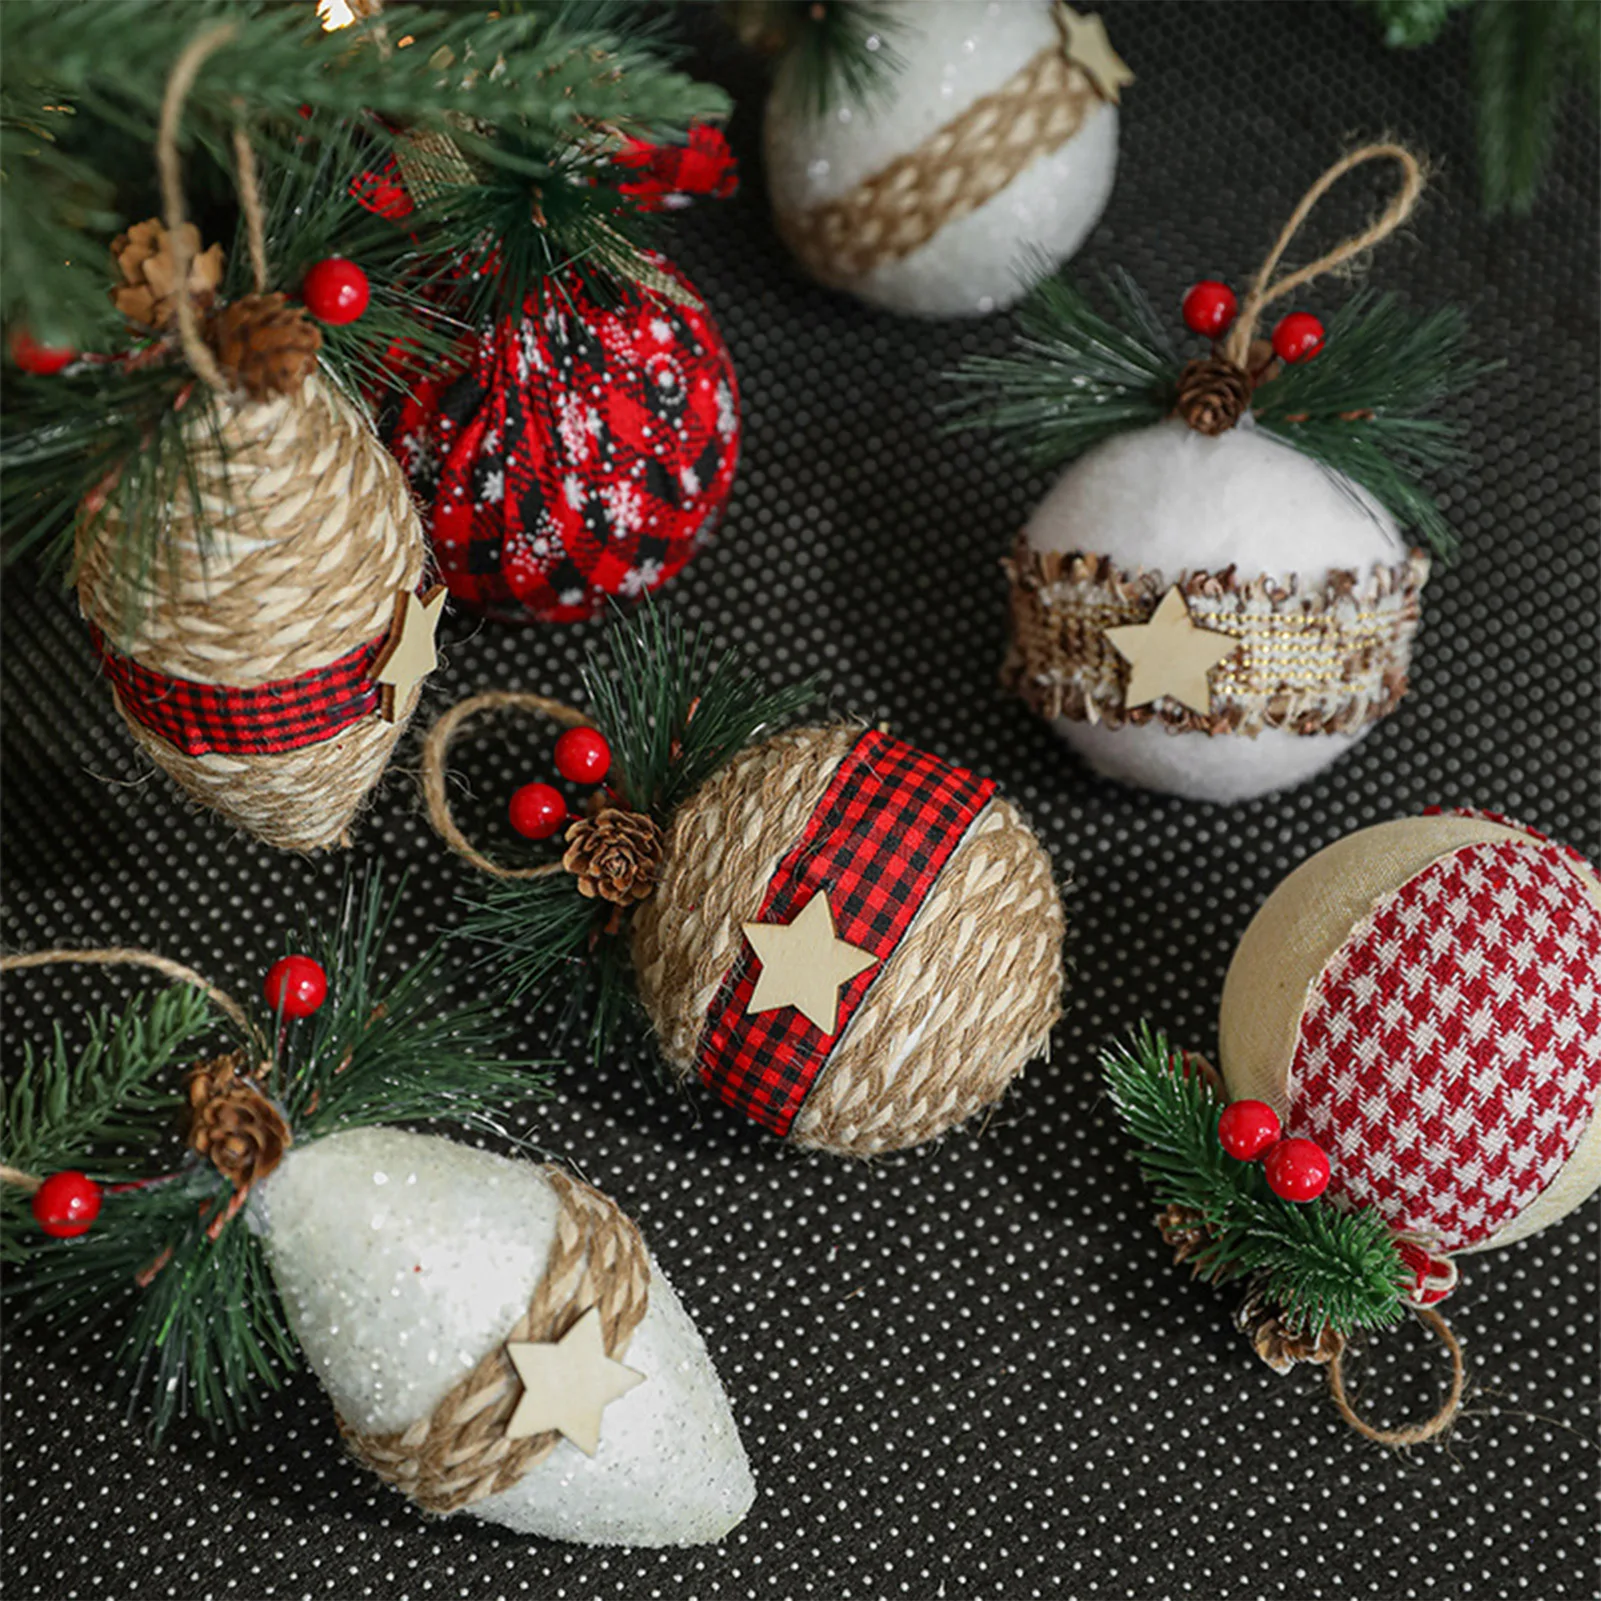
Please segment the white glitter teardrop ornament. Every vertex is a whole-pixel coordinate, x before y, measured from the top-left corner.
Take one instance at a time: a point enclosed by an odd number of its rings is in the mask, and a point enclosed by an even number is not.
[[[766,112],[765,149],[769,187],[780,229],[814,276],[888,310],[931,317],[976,316],[1006,307],[1076,251],[1099,218],[1111,191],[1117,159],[1117,110],[1081,68],[1070,64],[1055,8],[1044,0],[941,0],[940,4],[898,2],[881,5],[884,42],[901,61],[866,104],[848,100],[819,113],[799,89],[794,59],[781,66]]]
[[[697,1330],[628,1222],[606,1198],[555,1171],[428,1136],[375,1127],[336,1134],[291,1152],[252,1205],[293,1332],[333,1401],[354,1452],[429,1510],[462,1510],[521,1533],[601,1545],[664,1546],[716,1542],[741,1521],[755,1497],[752,1476],[724,1393]],[[504,1421],[522,1395],[506,1346],[509,1339],[556,1339],[598,1298],[604,1321],[621,1305],[624,1341],[609,1354],[644,1379],[605,1403],[593,1457],[562,1436],[529,1466],[508,1465]],[[525,1328],[541,1307],[555,1310],[558,1331]],[[635,1285],[618,1288],[619,1260],[633,1250]],[[486,1441],[479,1417],[500,1418]],[[463,1406],[462,1386],[485,1382]]]

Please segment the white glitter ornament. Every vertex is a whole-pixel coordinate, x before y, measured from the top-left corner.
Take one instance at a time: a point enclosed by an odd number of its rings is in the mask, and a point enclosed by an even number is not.
[[[1153,574],[1159,591],[1195,572],[1260,575],[1278,589],[1324,590],[1334,573],[1355,572],[1361,589],[1371,589],[1381,573],[1407,565],[1411,557],[1393,518],[1359,487],[1253,425],[1248,415],[1232,430],[1209,438],[1176,419],[1113,438],[1091,449],[1065,473],[1027,522],[1023,537],[1032,551],[1069,553],[1089,546],[1128,574]],[[1330,765],[1365,735],[1371,725],[1311,737],[1271,726],[1245,738],[1177,732],[1161,721],[1114,726],[1058,715],[1051,724],[1097,772],[1125,783],[1211,802],[1238,802],[1298,784]],[[1192,602],[1192,611],[1204,627],[1204,602]]]
[[[355,1453],[431,1510],[451,1510],[448,1487],[476,1474],[479,1487],[461,1509],[521,1533],[592,1544],[642,1546],[685,1545],[718,1541],[745,1517],[755,1486],[727,1401],[699,1334],[657,1266],[640,1250],[638,1295],[649,1294],[642,1317],[615,1358],[645,1379],[604,1406],[594,1456],[561,1437],[542,1459],[520,1470],[501,1467],[491,1494],[478,1493],[509,1449],[501,1422],[491,1443],[463,1445],[485,1392],[460,1405],[459,1385],[502,1351],[538,1294],[551,1295],[550,1276],[562,1275],[563,1328],[590,1303],[595,1280],[614,1269],[616,1242],[632,1235],[631,1225],[602,1197],[552,1171],[443,1140],[384,1127],[334,1134],[291,1152],[253,1200],[253,1223],[264,1232],[272,1271],[294,1333],[332,1400]],[[613,1233],[563,1257],[575,1200]],[[497,1391],[502,1404],[519,1389],[507,1362]],[[440,1411],[457,1403],[452,1431],[441,1432]],[[415,1458],[431,1450],[438,1459],[419,1477]]]
[[[781,67],[766,111],[765,148],[768,181],[779,228],[814,277],[892,311],[932,317],[981,315],[1012,304],[1043,275],[1074,254],[1098,219],[1112,190],[1117,154],[1116,90],[1131,79],[1119,62],[1094,54],[1101,78],[1068,59],[1072,28],[1046,0],[944,0],[939,4],[898,2],[882,5],[882,47],[899,58],[898,69],[883,72],[880,94],[819,108],[800,86],[801,62],[792,54]],[[1077,19],[1099,37],[1095,19]]]

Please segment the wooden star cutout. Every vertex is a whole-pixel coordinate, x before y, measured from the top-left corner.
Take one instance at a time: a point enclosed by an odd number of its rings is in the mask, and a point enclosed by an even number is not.
[[[507,1342],[505,1348],[525,1389],[505,1430],[507,1439],[525,1438],[555,1430],[591,1457],[598,1447],[602,1412],[609,1404],[645,1381],[645,1376],[606,1355],[598,1307],[590,1307],[559,1341],[549,1343]]]
[[[836,937],[832,911],[825,892],[818,891],[788,925],[747,923],[742,928],[763,965],[746,1011],[752,1015],[792,1005],[827,1037],[836,1030],[840,986],[879,961],[875,956]]]
[[[419,682],[438,666],[434,639],[447,593],[445,586],[436,585],[420,598],[411,589],[398,591],[394,623],[388,641],[369,675],[383,690],[381,716],[392,723],[411,709]]]
[[[1115,104],[1120,103],[1120,88],[1135,82],[1135,76],[1112,48],[1101,18],[1098,14],[1082,15],[1063,3],[1059,8],[1067,58],[1085,72],[1100,97]]]
[[[1131,667],[1124,697],[1125,709],[1134,709],[1166,696],[1199,713],[1211,712],[1210,669],[1240,648],[1239,639],[1201,628],[1195,621],[1179,588],[1171,587],[1147,624],[1122,626],[1105,630],[1105,638]]]

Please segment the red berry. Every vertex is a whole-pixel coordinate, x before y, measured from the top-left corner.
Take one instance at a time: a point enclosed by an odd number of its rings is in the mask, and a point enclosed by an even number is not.
[[[314,264],[306,273],[302,286],[302,297],[307,308],[320,322],[336,325],[348,324],[361,317],[369,304],[370,290],[367,275],[356,263],[341,257],[330,257]]]
[[[1318,318],[1306,312],[1291,312],[1281,319],[1275,328],[1272,337],[1272,344],[1275,354],[1286,363],[1295,364],[1310,360],[1322,350],[1326,332]]]
[[[56,1173],[45,1179],[31,1199],[32,1214],[44,1233],[54,1238],[74,1238],[87,1232],[101,1211],[102,1188],[80,1171],[70,1170]]]
[[[1282,1129],[1279,1117],[1269,1104],[1255,1100],[1239,1100],[1225,1107],[1219,1118],[1218,1129],[1219,1140],[1227,1154],[1241,1161],[1253,1161],[1281,1138]]]
[[[1269,1149],[1264,1159],[1264,1171],[1269,1186],[1278,1197],[1294,1202],[1310,1202],[1323,1193],[1330,1181],[1331,1169],[1327,1155],[1315,1142],[1302,1138],[1292,1138],[1279,1141]]]
[[[77,359],[77,352],[68,347],[44,345],[38,342],[24,329],[18,327],[10,334],[9,345],[10,355],[15,365],[30,374],[48,376],[58,373]]]
[[[545,840],[554,836],[566,821],[568,815],[566,803],[561,793],[552,786],[542,783],[530,783],[519,788],[512,797],[508,808],[511,825],[520,834],[533,840]]]
[[[599,731],[589,726],[566,730],[556,741],[554,754],[555,764],[561,776],[572,783],[593,785],[601,783],[609,770],[612,757],[609,744]]]
[[[287,1018],[298,1019],[311,1015],[323,1004],[327,994],[327,977],[321,965],[309,957],[302,955],[290,955],[274,963],[267,974],[263,988],[268,1005]]]
[[[1183,319],[1191,331],[1204,337],[1217,338],[1233,323],[1237,310],[1236,295],[1226,284],[1216,280],[1202,280],[1191,287],[1185,295],[1182,304]]]

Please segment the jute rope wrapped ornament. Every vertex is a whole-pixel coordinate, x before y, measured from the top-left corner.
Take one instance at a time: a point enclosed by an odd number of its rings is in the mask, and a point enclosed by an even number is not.
[[[78,1168],[45,1176],[11,1164],[19,1139],[27,1161],[50,1155],[53,1084],[23,1085],[24,1115],[8,1102],[2,1180],[30,1203],[37,1226],[24,1241],[24,1287],[39,1290],[41,1306],[71,1312],[73,1298],[134,1299],[125,1357],[138,1373],[156,1367],[152,1403],[158,1433],[186,1397],[210,1423],[237,1423],[253,1389],[278,1382],[275,1368],[309,1364],[330,1395],[349,1451],[428,1514],[466,1513],[520,1532],[593,1544],[676,1545],[720,1540],[746,1513],[755,1490],[728,1406],[699,1335],[628,1219],[608,1197],[557,1169],[371,1123],[383,1114],[454,1116],[496,1129],[495,1107],[540,1087],[524,1068],[468,1059],[489,1040],[483,1009],[438,1014],[437,989],[414,971],[390,989],[352,971],[330,975],[327,1002],[309,1010],[292,984],[279,984],[277,1028],[257,1026],[224,996],[245,1043],[188,1070],[188,1161],[158,1176],[103,1186]],[[212,1022],[202,1005],[175,1019],[169,994],[134,1037],[152,1048],[144,1083],[170,1070],[186,1039]],[[54,952],[8,961],[7,966],[82,959],[146,962],[186,981],[205,981],[143,952]],[[57,1112],[73,1161],[94,1170],[79,1118]],[[151,1118],[148,1093],[118,1106],[158,1138],[165,1105]],[[164,1358],[144,1351],[144,1337],[166,1326]],[[146,1262],[131,1287],[117,1270],[131,1255]],[[342,950],[359,965],[367,956],[348,934]],[[384,1033],[396,1026],[415,1034],[409,1046]],[[72,1257],[51,1241],[73,1236]]]
[[[1334,1401],[1353,1428],[1387,1444],[1415,1444],[1448,1426],[1461,1399],[1462,1369],[1455,1341],[1433,1308],[1458,1286],[1458,1258],[1521,1240],[1567,1215],[1601,1187],[1601,879],[1581,856],[1533,831],[1483,812],[1434,813],[1364,829],[1333,844],[1295,870],[1264,904],[1239,943],[1225,983],[1219,1022],[1223,1099],[1211,1103],[1212,1130],[1228,1156],[1190,1145],[1197,1175],[1244,1165],[1262,1153],[1268,1186],[1281,1196],[1308,1177],[1340,1224],[1368,1228],[1368,1247],[1347,1257],[1353,1286],[1337,1286],[1320,1306],[1283,1293],[1290,1279],[1254,1281],[1241,1322],[1264,1358],[1286,1371],[1297,1359],[1328,1363]],[[1397,1429],[1377,1428],[1357,1415],[1346,1393],[1342,1361],[1350,1335],[1383,1324],[1404,1306],[1418,1310],[1452,1353],[1454,1381],[1445,1405],[1429,1421]],[[1164,1234],[1207,1277],[1239,1276],[1218,1263],[1256,1264],[1231,1230],[1230,1213],[1199,1175],[1189,1195],[1165,1193]],[[1113,1073],[1125,1110],[1139,1107],[1124,1061]],[[1162,1150],[1164,1140],[1136,1127],[1144,1144]]]
[[[928,316],[976,316],[1011,304],[1042,274],[1074,254],[1104,209],[1116,170],[1118,97],[1133,77],[1108,44],[1101,20],[1046,1],[996,6],[973,0],[945,0],[938,6],[902,3],[865,7],[859,28],[844,27],[845,48],[869,52],[886,62],[873,92],[820,94],[805,79],[815,48],[799,40],[781,65],[766,111],[764,146],[777,228],[802,264],[818,280],[888,309]],[[793,7],[800,28],[808,8]]]
[[[1158,319],[1127,279],[1113,285],[1118,315],[1104,319],[1066,283],[1051,283],[1025,314],[1030,354],[973,362],[965,375],[993,392],[982,419],[1021,436],[1042,464],[1083,452],[1027,522],[1010,560],[1012,640],[1005,678],[1100,773],[1134,784],[1214,801],[1238,801],[1301,782],[1348,750],[1404,697],[1431,557],[1402,537],[1407,522],[1439,553],[1450,550],[1450,530],[1412,473],[1450,457],[1451,425],[1421,417],[1479,371],[1461,356],[1462,323],[1450,310],[1415,318],[1390,297],[1355,296],[1329,324],[1295,311],[1275,324],[1272,343],[1255,335],[1267,306],[1387,237],[1412,213],[1425,181],[1417,158],[1400,146],[1380,143],[1351,152],[1311,187],[1257,273],[1237,317],[1233,293],[1219,281],[1199,282],[1185,299],[1186,323],[1217,340],[1212,354],[1181,366]],[[1280,274],[1279,263],[1317,202],[1346,173],[1375,160],[1396,166],[1401,186],[1379,219],[1305,267]]]
[[[188,364],[200,388],[182,397],[185,472],[164,509],[153,555],[142,552],[114,476],[92,494],[77,535],[76,588],[120,712],[138,745],[193,798],[272,846],[306,851],[346,842],[352,818],[379,778],[415,704],[418,682],[434,664],[432,638],[443,593],[422,595],[427,547],[405,480],[364,416],[320,366],[321,331],[303,309],[268,291],[268,267],[253,159],[242,135],[236,140],[238,174],[249,233],[254,292],[214,311],[193,292],[198,235],[184,217],[176,141],[183,99],[206,57],[233,35],[227,24],[202,33],[174,68],[164,104],[159,156],[166,220],[140,225],[172,265],[166,283],[190,286],[152,302],[142,282],[116,290],[117,304],[159,336],[140,361],[164,354]],[[125,278],[149,276],[143,242],[121,252]]]
[[[460,704],[426,741],[423,776],[435,824],[453,847],[504,881],[467,930],[512,952],[511,975],[525,983],[573,984],[573,963],[629,970],[666,1062],[682,1081],[696,1081],[762,1127],[803,1147],[861,1157],[924,1143],[995,1102],[1029,1061],[1045,1049],[1060,1006],[1063,916],[1050,861],[1026,823],[991,783],[877,730],[839,724],[791,729],[747,745],[782,709],[751,681],[734,682],[726,659],[709,673],[683,667],[701,652],[651,613],[631,642],[619,624],[621,670],[651,680],[608,700],[603,688],[620,670],[597,658],[585,676],[597,709],[591,734],[607,746],[606,800],[567,829],[563,860],[525,869],[504,868],[466,843],[450,815],[444,779],[449,746],[473,713],[519,704],[549,712],[551,702],[505,694]],[[611,829],[613,856],[597,868],[590,839],[624,805],[641,818],[637,844]],[[662,684],[679,710],[669,733],[631,725],[627,706],[659,705]],[[741,735],[701,746],[718,729]]]

